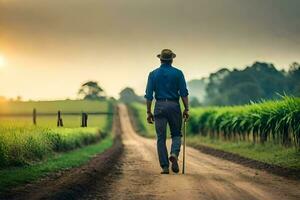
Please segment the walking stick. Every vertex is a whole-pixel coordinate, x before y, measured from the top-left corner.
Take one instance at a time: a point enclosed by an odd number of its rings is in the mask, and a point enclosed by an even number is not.
[[[182,174],[185,174],[185,154],[186,140],[186,119],[184,119],[183,130],[183,163],[182,170]]]

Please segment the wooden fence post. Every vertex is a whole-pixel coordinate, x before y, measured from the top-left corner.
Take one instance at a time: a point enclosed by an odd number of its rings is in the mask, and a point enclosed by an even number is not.
[[[58,114],[57,123],[57,127],[63,127],[63,121],[61,117],[61,112],[59,109]]]
[[[88,117],[87,113],[82,112],[81,126],[82,127],[87,127],[87,121]]]
[[[81,119],[81,127],[84,127],[84,119],[85,115],[84,117],[84,112],[82,112]]]
[[[85,113],[85,127],[87,127],[88,115],[89,114]]]
[[[57,115],[58,113],[57,120],[57,127],[61,126],[60,125],[60,116],[61,114],[59,110],[58,112]]]
[[[33,112],[33,124],[36,125],[36,109],[34,107]]]

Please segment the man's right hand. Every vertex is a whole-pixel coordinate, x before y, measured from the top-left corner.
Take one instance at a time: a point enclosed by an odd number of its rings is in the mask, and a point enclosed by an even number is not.
[[[189,111],[190,110],[186,109],[183,111],[183,115],[182,113],[184,121],[187,121],[189,118]]]
[[[154,120],[154,115],[150,112],[148,113],[147,114],[147,121],[149,124],[153,124]]]

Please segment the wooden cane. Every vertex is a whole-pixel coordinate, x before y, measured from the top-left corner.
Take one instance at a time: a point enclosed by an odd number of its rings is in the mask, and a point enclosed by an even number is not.
[[[185,174],[185,154],[186,140],[186,119],[184,119],[183,130],[183,162],[182,166],[183,164],[182,169],[182,174]]]

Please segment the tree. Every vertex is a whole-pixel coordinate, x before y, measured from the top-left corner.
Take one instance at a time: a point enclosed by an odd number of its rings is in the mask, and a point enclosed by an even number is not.
[[[230,90],[224,95],[225,103],[227,105],[237,105],[250,103],[250,101],[256,102],[260,100],[263,95],[263,91],[262,90],[257,84],[249,82],[244,82],[246,83],[239,84],[235,87]]]
[[[201,106],[201,104],[198,99],[197,97],[191,96],[190,99],[190,106],[193,107],[197,107]]]
[[[208,79],[208,82],[206,86],[206,92],[205,99],[204,103],[208,105],[221,105],[223,104],[222,99],[220,96],[221,94],[219,90],[220,90],[220,86],[225,77],[229,75],[230,73],[230,71],[226,68],[222,68],[215,73],[211,73]]]
[[[98,82],[94,81],[89,81],[81,85],[81,87],[78,92],[78,95],[83,96],[83,99],[90,100],[101,100],[105,99],[104,91],[98,84]]]
[[[207,84],[208,79],[207,78],[204,78],[200,79],[194,79],[187,82],[189,92],[189,96],[192,100],[192,98],[196,98],[199,102],[203,102],[205,97],[206,93],[205,89]]]
[[[125,103],[139,102],[143,102],[143,98],[137,95],[136,95],[135,91],[131,88],[129,87],[127,87],[123,89],[120,93],[120,98],[119,100]]]
[[[22,97],[21,96],[17,96],[15,101],[19,102],[22,101]]]
[[[278,94],[282,95],[286,94],[300,96],[300,65],[297,63],[293,63],[287,73],[283,70],[280,71],[276,69],[274,65],[270,63],[256,62],[242,70],[235,69],[231,70],[224,68],[214,73],[210,74],[206,88],[206,94],[204,104],[209,105],[228,105],[249,103],[249,101],[257,101],[261,99],[272,99],[281,98]]]
[[[291,64],[288,72],[289,90],[290,93],[296,96],[300,96],[300,64],[296,62],[295,62]]]

